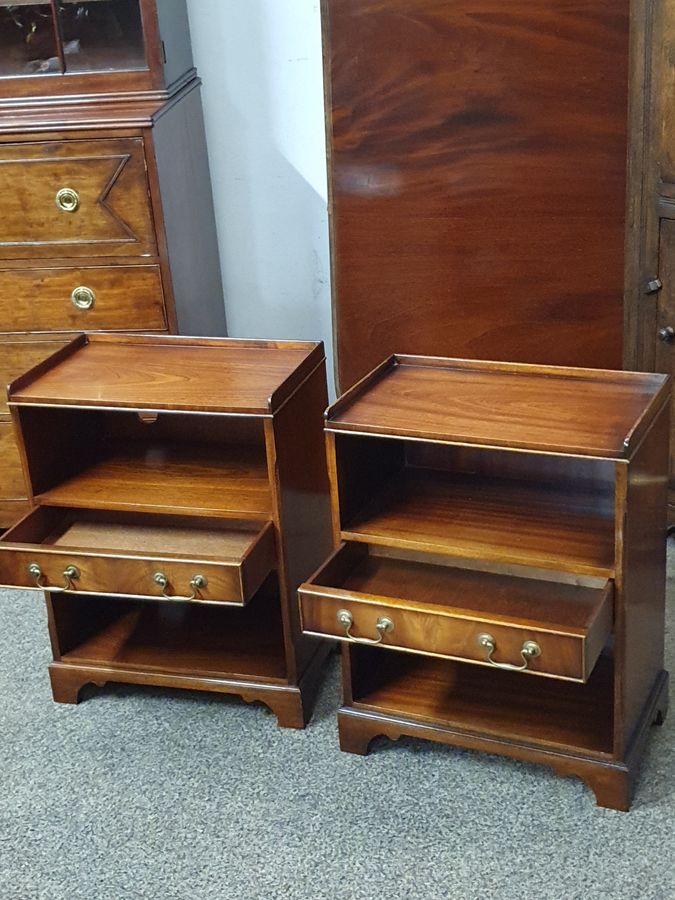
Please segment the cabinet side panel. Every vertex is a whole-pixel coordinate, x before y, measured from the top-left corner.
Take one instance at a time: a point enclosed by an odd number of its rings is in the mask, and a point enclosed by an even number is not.
[[[320,643],[317,639],[301,636],[297,588],[328,556],[332,547],[332,536],[329,488],[323,432],[323,413],[327,405],[327,393],[325,366],[323,362],[276,415],[273,424],[276,467],[274,474],[275,501],[283,551],[283,565],[280,575],[285,613],[284,618],[289,648],[294,647],[296,674],[299,678]]]
[[[164,73],[166,87],[169,87],[193,67],[193,62],[186,0],[157,0],[157,15],[159,23],[160,39],[163,43]]]
[[[391,352],[620,368],[622,353],[630,12],[630,0],[509,0],[324,0],[326,55],[330,85],[333,257],[340,390],[345,390]]]
[[[152,131],[155,157],[160,187],[163,224],[166,237],[179,333],[200,336],[222,336],[226,334],[225,314],[213,202],[199,88],[195,88],[159,118]]]
[[[623,506],[622,525],[619,529],[615,610],[615,627],[617,687],[617,752],[625,751],[664,662],[668,441],[670,417],[667,406],[656,420],[631,463],[625,478],[619,473],[617,489],[619,510]]]

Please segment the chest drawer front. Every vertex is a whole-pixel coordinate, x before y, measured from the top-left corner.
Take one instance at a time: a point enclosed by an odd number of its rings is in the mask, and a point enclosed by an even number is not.
[[[11,421],[0,422],[0,497],[4,500],[22,500],[27,496],[22,467],[13,427]]]
[[[104,266],[100,267],[42,268],[0,270],[0,332],[74,331],[93,330],[164,330],[166,326],[160,270],[158,266]]]
[[[96,514],[88,511],[38,507],[0,539],[0,583],[9,586],[85,594],[97,594],[184,601],[221,603],[242,606],[252,597],[275,566],[274,532],[271,525],[253,526],[223,522],[211,524],[195,521],[192,525],[183,518],[163,515]]]
[[[585,683],[610,633],[612,622],[612,582],[586,587],[457,569],[396,559],[371,557],[362,545],[344,545],[311,580],[299,590],[303,632],[467,662]]]
[[[3,215],[0,221],[0,257],[9,258],[77,256],[153,255],[156,248],[142,138],[122,138],[109,140],[48,142],[0,145],[0,189],[3,199]]]
[[[7,385],[16,378],[68,343],[70,339],[53,338],[41,340],[12,340],[10,335],[7,340],[0,339],[0,414],[9,414],[7,403]]]

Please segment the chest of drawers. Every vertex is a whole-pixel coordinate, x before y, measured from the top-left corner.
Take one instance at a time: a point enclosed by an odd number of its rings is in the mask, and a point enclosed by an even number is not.
[[[55,700],[76,703],[82,685],[122,682],[226,692],[268,704],[283,726],[302,727],[308,718],[327,649],[326,642],[301,634],[295,591],[330,548],[330,514],[321,420],[327,402],[324,354],[321,344],[155,336],[82,335],[9,385],[9,400],[33,509],[0,540],[0,584],[45,591],[54,659],[49,667]]]
[[[0,191],[4,199],[0,228],[0,375],[3,385],[0,401],[0,529],[8,526],[28,509],[27,489],[20,474],[18,450],[5,404],[4,385],[83,331],[225,335],[225,315],[198,78],[192,62],[185,0],[115,0],[66,4],[51,2],[0,5]]]
[[[329,636],[343,641],[344,703],[338,716],[342,749],[365,754],[372,737],[410,735],[550,765],[560,773],[577,775],[591,786],[600,805],[626,810],[650,723],[661,720],[667,707],[667,675],[663,668],[666,510],[669,411],[668,379],[659,375],[394,356],[343,396],[327,413],[326,438],[331,483],[335,553],[300,589],[302,623],[306,634]]]

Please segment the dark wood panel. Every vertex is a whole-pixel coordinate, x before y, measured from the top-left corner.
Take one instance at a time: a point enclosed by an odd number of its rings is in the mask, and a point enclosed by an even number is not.
[[[630,0],[396,0],[323,0],[331,111],[332,217],[339,378],[344,390],[391,351],[609,367],[621,367],[626,180]]]

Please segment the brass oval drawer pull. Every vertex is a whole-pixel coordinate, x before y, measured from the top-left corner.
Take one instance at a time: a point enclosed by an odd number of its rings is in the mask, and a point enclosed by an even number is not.
[[[379,635],[379,638],[361,638],[353,636],[350,631],[353,624],[353,616],[351,612],[342,608],[337,614],[337,620],[340,625],[344,627],[346,637],[352,642],[372,645],[379,644],[383,641],[385,634],[390,633],[394,630],[394,623],[389,617],[383,616],[379,618],[376,623],[376,629]]]
[[[78,286],[71,292],[71,301],[76,308],[83,310],[87,310],[93,308],[96,298],[95,292],[91,288],[84,286]]]
[[[496,649],[496,641],[489,633],[482,633],[478,635],[478,644],[487,651],[487,661],[493,666],[504,670],[515,671],[522,671],[528,668],[529,661],[541,655],[541,650],[539,646],[536,642],[529,640],[524,642],[520,651],[523,661],[523,665],[517,665],[509,663],[504,663],[495,661],[492,656]]]
[[[207,578],[201,575],[195,575],[189,582],[192,592],[191,596],[170,595],[166,593],[166,589],[169,583],[168,577],[162,572],[158,572],[153,575],[153,580],[161,589],[161,596],[168,600],[190,601],[196,599],[200,590],[208,586]]]
[[[37,563],[31,563],[28,567],[28,572],[34,579],[37,587],[54,593],[71,591],[75,591],[75,585],[72,583],[80,578],[80,571],[76,566],[72,565],[67,566],[63,573],[64,583],[63,587],[51,586],[44,583],[44,574]]]
[[[76,190],[65,187],[58,191],[55,198],[55,202],[58,208],[63,212],[72,213],[76,212],[80,205],[80,196]]]

